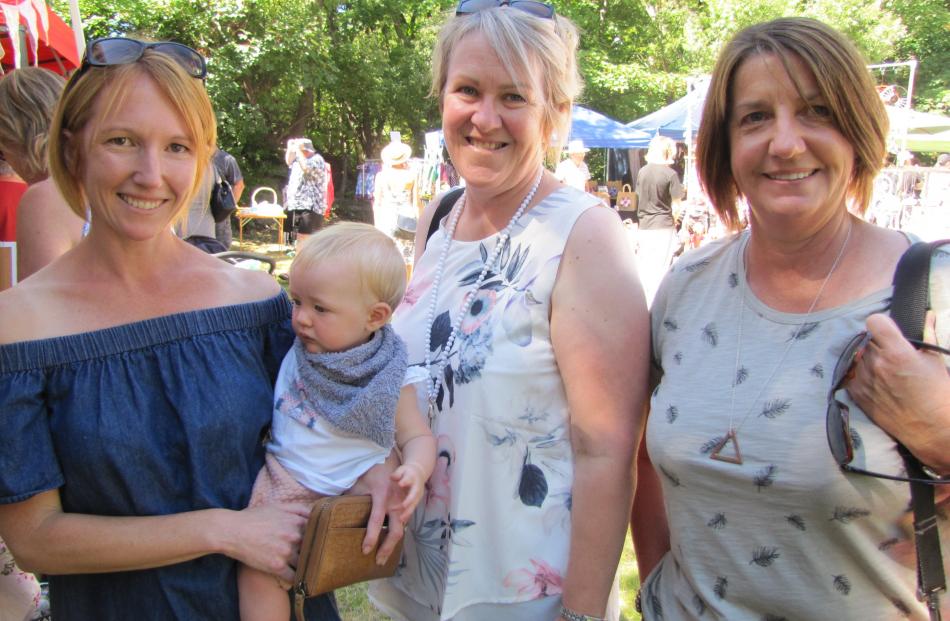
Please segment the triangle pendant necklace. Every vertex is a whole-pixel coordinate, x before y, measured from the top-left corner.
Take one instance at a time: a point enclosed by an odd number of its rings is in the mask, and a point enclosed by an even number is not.
[[[724,438],[718,443],[710,454],[710,458],[719,461],[740,465],[743,463],[740,449],[738,444],[735,430],[730,429]],[[724,453],[724,449],[731,444],[732,454]]]
[[[745,263],[744,258],[749,239],[737,250],[736,273],[740,275],[741,285],[739,296],[739,306],[736,346],[736,357],[732,385],[729,427],[725,436],[718,440],[709,455],[710,459],[742,466],[743,460],[736,435],[752,414],[756,404],[785,360],[791,348],[798,340],[798,336],[807,322],[807,318],[814,310],[825,288],[844,254],[852,233],[853,221],[849,219],[849,226],[844,240],[814,299],[805,314],[804,319],[790,339],[776,365],[755,396],[747,412],[738,425],[734,425],[736,390],[742,347],[742,329],[748,274],[746,270],[739,270],[740,262]]]

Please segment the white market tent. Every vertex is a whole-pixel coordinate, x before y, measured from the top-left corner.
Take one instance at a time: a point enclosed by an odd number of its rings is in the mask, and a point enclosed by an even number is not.
[[[904,141],[900,138],[906,133],[906,149],[913,151],[944,152],[950,152],[950,117],[893,106],[885,106],[888,114],[891,126],[891,135],[898,147],[903,147]]]
[[[890,121],[890,140],[892,149],[897,150],[903,148],[913,151],[940,152],[950,152],[950,117],[895,106],[885,105]],[[628,127],[643,130],[651,134],[660,134],[681,142],[686,142],[687,132],[694,137],[701,120],[701,113],[706,91],[705,87],[695,89],[680,99],[656,111],[627,124]]]

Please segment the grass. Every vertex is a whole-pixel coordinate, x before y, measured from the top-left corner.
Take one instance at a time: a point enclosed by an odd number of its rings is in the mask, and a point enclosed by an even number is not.
[[[369,601],[366,594],[368,586],[364,583],[337,590],[336,597],[343,621],[388,621],[389,617],[377,611]],[[620,563],[621,621],[640,621],[641,617],[634,609],[634,599],[640,583],[631,540],[628,532]]]
[[[239,246],[237,233],[235,232],[231,250],[245,250],[265,254],[278,260],[274,274],[287,273],[292,259],[287,253],[288,248],[277,245],[277,225],[268,220],[251,220],[244,227],[244,246]],[[628,532],[620,562],[621,621],[640,621],[641,617],[634,609],[634,599],[640,584],[632,543]],[[336,597],[343,621],[387,621],[389,617],[378,612],[367,599],[367,584],[359,584],[336,591]],[[344,203],[334,207],[334,215],[330,219],[365,220],[365,207],[355,203]]]

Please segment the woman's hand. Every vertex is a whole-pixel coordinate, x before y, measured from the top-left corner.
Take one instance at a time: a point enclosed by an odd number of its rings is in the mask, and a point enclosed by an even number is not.
[[[259,506],[232,513],[227,518],[228,537],[225,554],[251,567],[276,576],[287,583],[292,583],[295,575],[300,545],[311,507],[301,502]]]
[[[897,325],[888,316],[877,314],[868,318],[867,327],[871,340],[856,360],[853,379],[846,385],[852,398],[875,423],[906,446],[922,462],[942,474],[950,473],[950,455],[946,448],[950,445],[950,376],[940,354],[918,349],[904,339]],[[935,317],[930,311],[925,322],[924,341],[935,344]]]
[[[373,467],[362,476],[348,493],[353,495],[368,494],[372,497],[372,508],[362,549],[364,554],[370,553],[377,544],[384,520],[388,514],[388,533],[379,548],[376,558],[378,564],[383,566],[404,534],[404,524],[400,518],[405,492],[391,480],[391,474],[396,470],[398,459],[393,451],[384,463]]]
[[[58,574],[102,573],[148,569],[180,563],[210,554],[223,554],[258,569],[291,579],[309,506],[302,504],[269,506],[239,511],[217,508],[165,515],[143,516],[104,516],[63,512],[58,489],[37,494],[21,502],[0,505],[0,533],[24,569],[37,573]]]

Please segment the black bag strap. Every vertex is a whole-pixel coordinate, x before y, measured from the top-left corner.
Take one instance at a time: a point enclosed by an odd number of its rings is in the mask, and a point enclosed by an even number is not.
[[[917,560],[918,596],[927,606],[931,621],[941,621],[939,594],[947,589],[941,552],[934,498],[934,486],[919,481],[910,484],[912,510],[914,515],[914,537]],[[901,330],[905,338],[922,340],[926,312],[930,306],[929,281],[932,254],[936,248],[950,240],[942,240],[933,243],[919,242],[912,245],[900,259],[894,274],[894,290],[891,305],[890,315]],[[908,478],[923,480],[928,478],[921,463],[899,442],[898,449],[904,460]]]
[[[426,243],[438,229],[440,221],[451,211],[465,189],[460,187],[453,189],[444,195],[434,213],[430,222],[426,237]]]

